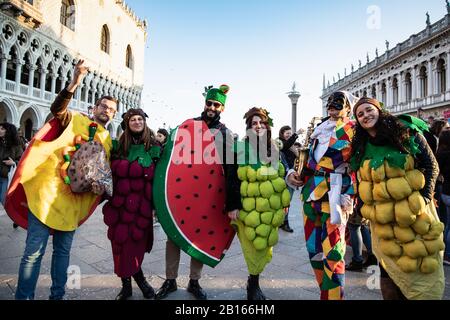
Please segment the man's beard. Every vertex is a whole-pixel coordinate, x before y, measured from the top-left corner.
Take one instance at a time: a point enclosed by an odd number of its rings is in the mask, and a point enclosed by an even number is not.
[[[213,121],[219,118],[220,116],[220,112],[218,111],[213,111],[207,110],[209,111],[204,111],[202,115],[203,120],[209,121]],[[209,113],[213,113],[215,115],[211,116],[209,115]]]

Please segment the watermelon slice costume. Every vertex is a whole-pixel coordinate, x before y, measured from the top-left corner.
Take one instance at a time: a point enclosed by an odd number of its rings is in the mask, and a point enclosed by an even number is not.
[[[44,224],[52,229],[62,231],[72,231],[88,219],[97,206],[101,198],[92,192],[78,193],[73,193],[70,188],[60,176],[60,169],[64,162],[62,153],[63,149],[74,144],[74,137],[79,134],[89,136],[89,128],[93,121],[86,116],[76,112],[72,112],[72,118],[69,124],[61,134],[60,122],[54,118],[48,123],[35,135],[28,148],[23,155],[19,163],[7,195],[5,207],[8,214],[14,222],[22,227],[27,228],[27,217],[29,210]],[[99,125],[94,140],[100,142],[109,156],[112,144],[109,132]]]
[[[223,167],[217,159],[219,153],[212,133],[204,121],[187,120],[173,131],[168,140],[155,172],[154,187],[154,200],[158,219],[168,238],[190,256],[207,265],[214,267],[221,261],[232,242],[235,234],[227,214],[224,209],[225,205],[226,189]]]

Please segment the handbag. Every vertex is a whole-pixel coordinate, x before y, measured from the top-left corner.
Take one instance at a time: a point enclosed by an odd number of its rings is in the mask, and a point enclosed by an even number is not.
[[[15,173],[17,166],[14,162],[14,165],[11,166],[8,173],[8,178],[7,189],[8,189],[11,183]]]

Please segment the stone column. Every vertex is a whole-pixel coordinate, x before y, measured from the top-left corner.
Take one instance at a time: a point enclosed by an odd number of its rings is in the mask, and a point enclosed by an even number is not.
[[[40,81],[40,98],[43,100],[45,96],[45,92],[46,76],[48,72],[47,70],[43,69],[41,70]]]
[[[37,67],[31,66],[30,65],[29,71],[29,75],[28,84],[29,90],[28,95],[31,96],[33,95],[34,81],[34,76],[36,68]]]
[[[399,104],[407,102],[406,101],[407,92],[406,83],[406,71],[405,71],[400,74],[399,97]]]
[[[15,89],[15,93],[19,94],[20,92],[21,75],[23,64],[19,61],[17,61],[16,64],[16,68],[15,81],[16,85]]]
[[[428,61],[428,96],[430,97],[434,95],[434,82],[435,78],[434,74],[432,60]]]
[[[447,52],[446,67],[446,91],[449,92],[450,90],[450,51]]]
[[[51,88],[52,94],[54,97],[56,93],[55,90],[56,92],[56,87],[57,75],[54,73],[52,73],[52,79]]]
[[[418,91],[418,87],[417,70],[415,66],[412,68],[411,77],[412,93],[411,98],[413,102],[419,95],[417,91]]]
[[[4,54],[1,58],[1,67],[0,84],[0,88],[3,92],[5,90],[6,82],[6,76],[8,57],[5,55]]]
[[[393,98],[392,100],[393,94],[393,90],[392,86],[393,82],[392,79],[388,79],[386,83],[386,99],[387,107],[391,107],[393,103]]]

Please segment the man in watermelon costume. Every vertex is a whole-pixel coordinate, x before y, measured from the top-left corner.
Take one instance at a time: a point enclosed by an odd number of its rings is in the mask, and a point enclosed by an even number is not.
[[[349,162],[351,154],[351,142],[354,132],[354,122],[347,118],[355,100],[349,92],[335,92],[330,96],[327,106],[329,118],[315,128],[311,136],[310,152],[304,172],[305,182],[302,191],[305,236],[307,249],[312,267],[321,292],[320,299],[325,300],[342,300],[344,295],[345,271],[345,263],[344,259],[346,246],[345,237],[346,224],[349,216],[353,209],[353,201],[356,191],[356,177],[349,169]],[[297,173],[289,172],[287,177],[294,177]]]
[[[218,89],[213,87],[206,93],[204,110],[200,117],[188,120],[172,131],[156,169],[154,184],[154,200],[158,219],[168,237],[166,245],[166,280],[156,294],[156,299],[162,299],[177,289],[176,277],[177,279],[180,257],[180,248],[191,256],[190,279],[187,291],[191,293],[198,299],[207,299],[207,295],[199,284],[203,263],[213,267],[222,260],[234,237],[234,231],[230,224],[227,213],[240,208],[239,184],[232,184],[237,181],[236,172],[232,170],[233,166],[227,164],[226,158],[227,151],[232,153],[233,135],[220,120],[220,116],[224,109],[229,86],[223,85]]]
[[[19,163],[14,178],[8,191],[5,208],[8,214],[14,222],[27,230],[26,245],[19,269],[17,290],[15,296],[17,300],[34,299],[34,294],[40,271],[41,261],[45,252],[49,235],[53,234],[53,253],[51,267],[51,273],[52,283],[50,299],[59,300],[64,297],[72,242],[75,231],[93,212],[100,201],[103,188],[99,188],[97,184],[92,184],[92,192],[72,193],[71,188],[61,176],[61,166],[66,162],[62,151],[73,145],[76,136],[91,137],[103,147],[108,159],[112,144],[109,132],[105,128],[106,124],[113,118],[117,109],[117,101],[110,97],[102,97],[93,109],[93,120],[85,115],[67,109],[73,95],[76,89],[89,70],[84,65],[84,61],[80,60],[75,68],[73,80],[67,88],[62,90],[51,106],[51,111],[55,118],[45,125],[36,135]]]

